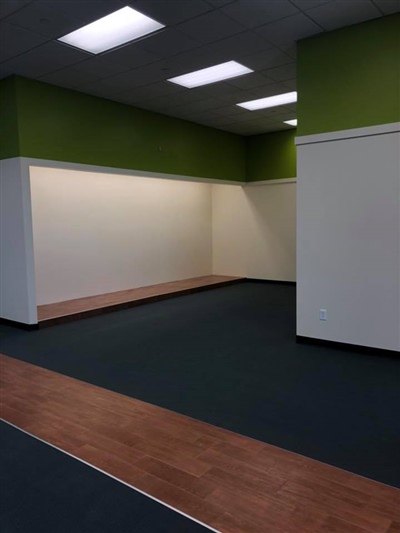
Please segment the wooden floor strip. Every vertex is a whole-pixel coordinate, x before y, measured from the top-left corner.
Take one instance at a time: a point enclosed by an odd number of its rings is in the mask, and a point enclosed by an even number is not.
[[[400,521],[400,491],[396,489],[299,455],[134,399],[1,355],[0,359],[1,381],[1,415],[6,421],[96,467],[207,525],[223,533],[398,533]]]
[[[39,326],[44,327],[81,319],[109,312],[128,308],[159,300],[233,284],[241,281],[245,278],[216,275],[210,275],[148,286],[81,298],[37,306]]]

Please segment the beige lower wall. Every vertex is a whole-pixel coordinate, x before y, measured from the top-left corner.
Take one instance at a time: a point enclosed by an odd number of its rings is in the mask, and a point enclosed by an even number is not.
[[[203,183],[66,169],[30,166],[30,173],[37,305],[210,274],[234,275],[253,278],[295,281],[295,182],[245,186]]]
[[[48,168],[30,167],[37,305],[210,274],[212,273],[211,184]]]
[[[296,281],[296,181],[261,185],[247,185],[243,187],[220,185],[212,185],[213,231],[213,274],[234,275],[260,279],[292,281]]]

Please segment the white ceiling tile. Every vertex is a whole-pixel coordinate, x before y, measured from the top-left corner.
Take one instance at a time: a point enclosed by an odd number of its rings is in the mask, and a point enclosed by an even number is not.
[[[133,8],[153,18],[159,22],[166,25],[171,26],[193,18],[203,14],[212,9],[212,6],[203,0],[137,0],[129,2]]]
[[[196,90],[197,94],[202,95],[205,97],[222,98],[226,101],[230,101],[232,98],[236,98],[236,95],[241,93],[240,89],[231,85],[226,82],[220,82],[200,87]]]
[[[278,122],[269,124],[269,131],[273,132],[280,131],[289,130],[293,129],[293,127],[289,125],[285,124],[282,120],[282,122]]]
[[[173,56],[183,52],[197,48],[202,44],[195,40],[174,29],[165,29],[140,41],[140,46],[144,49],[163,57]]]
[[[22,29],[9,25],[5,22],[0,23],[0,60],[5,61],[21,54],[46,42],[48,39],[43,37]]]
[[[83,71],[78,71],[71,67],[69,67],[43,76],[38,79],[41,81],[68,88],[74,89],[82,85],[93,82],[97,79],[89,74]]]
[[[7,23],[17,26],[24,29],[49,38],[54,39],[58,38],[79,28],[80,24],[78,20],[71,18],[52,10],[44,8],[33,3],[7,17]]]
[[[163,58],[166,68],[170,68],[166,76],[168,78],[184,74],[196,70],[210,66],[216,63],[216,60],[209,54],[205,51],[205,47],[203,46],[190,51],[184,52],[170,58]]]
[[[3,79],[8,77],[14,74],[13,70],[10,68],[8,68],[4,67],[4,64],[0,64],[0,79]]]
[[[291,15],[299,11],[292,3],[287,0],[269,0],[265,2],[258,0],[238,0],[221,9],[220,11],[248,28],[253,28]]]
[[[241,114],[240,115],[236,114],[237,115],[231,114],[233,115],[230,115],[235,117],[235,122],[236,124],[245,123],[252,121],[254,118],[253,112],[247,110],[247,113]]]
[[[233,87],[231,89],[236,89],[235,92],[228,92],[224,94],[219,97],[225,105],[234,105],[239,102],[243,101],[247,94],[247,90],[238,89]]]
[[[30,0],[1,0],[0,3],[0,18],[2,19],[19,10],[30,3],[32,1]]]
[[[170,115],[171,113],[172,107],[168,106],[164,102],[160,103],[157,102],[157,98],[153,100],[147,101],[143,101],[134,104],[134,107],[136,107],[159,113],[164,114]]]
[[[254,112],[258,114],[259,116],[267,118],[273,121],[278,121],[282,122],[282,121],[291,119],[296,118],[296,112],[288,109],[282,106],[261,110]]]
[[[304,10],[310,9],[315,7],[319,7],[319,6],[333,1],[335,0],[291,0],[292,3],[296,5],[299,9]]]
[[[240,135],[253,135],[265,130],[261,126],[253,125],[244,123],[242,124],[229,124],[225,126],[221,126],[220,129],[224,129],[222,130],[233,133]]]
[[[213,118],[210,118],[209,121],[210,125],[214,126],[214,127],[226,125],[235,123],[235,117],[234,115],[232,116],[217,116]]]
[[[129,68],[134,68],[150,64],[161,59],[159,55],[144,49],[140,46],[139,42],[135,42],[122,47],[107,52],[103,55],[111,62],[116,62]]]
[[[92,83],[86,84],[80,87],[80,91],[91,94],[95,94],[101,96],[109,96],[113,94],[119,94],[127,91],[134,87],[135,87],[136,75],[133,70],[105,78]],[[142,78],[139,82],[139,86],[151,83]]]
[[[336,0],[335,2],[331,2],[306,11],[307,15],[313,20],[326,30],[329,31],[353,24],[359,23],[380,16],[378,9],[368,0]]]
[[[156,91],[153,96],[150,91],[150,98],[148,98],[144,95],[139,101],[150,105],[153,103],[155,103],[160,106],[164,106],[166,108],[173,109],[184,114],[187,109],[186,105],[193,103],[197,102],[194,100],[190,102],[185,101],[181,96],[181,93],[174,94],[172,93],[169,94],[167,93],[156,95]],[[137,98],[134,99],[137,101]]]
[[[321,32],[322,28],[312,21],[303,13],[298,13],[296,14],[281,20],[256,28],[254,31],[262,36],[267,40],[274,44],[279,48],[284,49],[292,46],[294,42],[300,39],[315,35]]]
[[[231,117],[239,115],[247,115],[249,111],[234,104],[230,104],[232,105],[224,105],[212,111],[216,114],[216,115],[226,117]]]
[[[212,110],[211,111],[207,110],[200,110],[183,115],[186,119],[191,120],[201,121],[202,122],[212,120],[216,117],[215,116]]]
[[[95,79],[100,79],[120,73],[128,70],[128,66],[120,64],[115,61],[110,61],[107,55],[101,55],[93,56],[86,60],[80,63],[74,64],[74,69],[80,72],[84,72],[91,76]]]
[[[68,17],[78,20],[82,23],[81,25],[87,24],[99,19],[123,7],[126,3],[122,3],[118,0],[35,0],[35,4],[39,7],[63,14]]]
[[[218,61],[239,60],[243,59],[243,57],[252,54],[263,53],[272,46],[264,40],[262,37],[250,31],[244,31],[244,32],[215,42],[208,45],[205,45],[202,51],[214,59],[214,64]]]
[[[393,14],[395,13],[399,13],[400,11],[400,0],[373,0],[374,5],[385,15]]]
[[[265,75],[260,73],[255,72],[250,74],[229,80],[227,83],[235,87],[243,89],[250,89],[267,85],[274,82]]]
[[[287,54],[275,47],[270,46],[269,48],[261,52],[247,56],[243,57],[242,61],[248,67],[257,70],[265,70],[269,68],[272,68],[287,64],[293,63],[293,58]]]
[[[159,63],[136,68],[102,79],[95,83],[83,86],[83,87],[79,89],[85,92],[96,91],[96,94],[100,94],[109,96],[122,93],[137,88],[156,83],[168,84],[165,79],[165,74],[160,67]]]
[[[297,88],[297,79],[295,78],[296,79],[286,80],[281,83],[291,91],[295,91]]]
[[[175,93],[164,91],[164,98],[172,105],[181,106],[182,104],[191,103],[208,98],[208,94],[200,94],[193,91],[184,89],[180,87],[181,90],[177,89]],[[180,86],[170,83],[166,82],[165,85],[169,88],[177,88]]]
[[[269,78],[276,81],[283,81],[290,80],[296,77],[296,63],[292,61],[292,63],[278,67],[277,67],[263,71],[263,73]]]
[[[51,41],[8,61],[4,66],[13,68],[15,74],[33,78],[37,78],[75,63],[84,60],[89,54],[63,45],[55,41]]]
[[[177,27],[185,34],[203,43],[210,43],[245,31],[244,27],[218,11],[214,11],[205,14],[181,24]]]
[[[237,0],[206,0],[208,4],[209,4],[213,7],[218,8],[224,7],[226,5],[235,1]]]
[[[275,82],[265,86],[257,87],[250,89],[247,94],[247,100],[251,100],[261,98],[272,96],[283,93],[288,92],[284,84],[280,82]]]
[[[166,82],[162,83],[155,83],[139,87],[133,88],[125,92],[113,96],[113,98],[120,100],[121,99],[128,100],[132,103],[135,102],[140,102],[157,98],[159,102],[164,97],[165,104],[171,106],[180,104],[182,101],[178,95],[185,91],[180,87]]]
[[[186,109],[188,113],[197,112],[214,109],[218,108],[221,104],[217,99],[213,98],[207,98],[209,99],[200,100],[196,102],[190,102],[185,104],[185,109]]]

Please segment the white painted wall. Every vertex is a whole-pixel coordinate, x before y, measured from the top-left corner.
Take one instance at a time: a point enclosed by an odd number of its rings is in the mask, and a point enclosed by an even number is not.
[[[0,299],[0,317],[10,320],[30,324],[37,323],[37,316],[35,292],[31,215],[31,210],[28,169],[20,158],[13,158],[0,161]]]
[[[213,273],[218,274],[234,275],[260,279],[294,281],[296,277],[296,189],[295,180],[288,182],[283,183],[270,183],[262,185],[249,184],[243,187],[224,185],[213,185]]]
[[[298,139],[297,236],[297,335],[392,350],[400,350],[400,189],[399,134],[397,125],[397,132],[382,134],[382,128],[368,128],[343,132],[345,138],[341,138],[340,132],[330,135],[313,136]],[[318,320],[320,308],[327,310],[327,322]]]
[[[181,279],[212,274],[211,188],[210,184],[88,172],[49,168],[30,167],[37,299],[38,305],[59,301]]]

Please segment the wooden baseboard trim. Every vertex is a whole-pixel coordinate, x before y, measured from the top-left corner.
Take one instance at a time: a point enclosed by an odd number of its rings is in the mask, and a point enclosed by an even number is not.
[[[400,358],[400,352],[394,350],[390,350],[360,345],[356,345],[334,341],[327,340],[308,337],[296,335],[296,342],[299,344],[304,344],[321,346],[334,349],[339,349],[343,351],[354,352],[371,355],[375,355],[389,357],[393,357]]]

